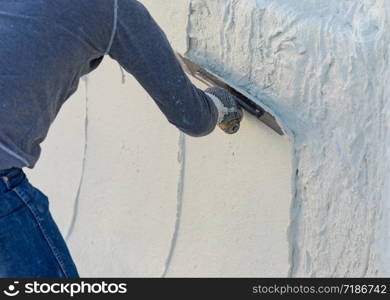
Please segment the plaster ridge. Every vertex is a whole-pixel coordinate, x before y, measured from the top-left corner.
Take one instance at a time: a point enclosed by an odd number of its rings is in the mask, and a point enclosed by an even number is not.
[[[291,146],[293,154],[292,157],[292,168],[293,172],[292,177],[292,185],[291,183],[292,196],[290,208],[290,223],[287,229],[287,239],[289,247],[289,259],[288,257],[289,264],[288,277],[294,277],[296,272],[296,266],[298,265],[299,255],[298,256],[299,246],[297,240],[297,236],[299,233],[298,227],[299,225],[298,219],[299,209],[300,200],[298,196],[298,191],[299,183],[298,185],[299,177],[299,171],[298,167],[299,163],[296,152],[298,151],[295,146],[295,137],[291,130],[290,132]]]
[[[121,73],[121,83],[122,85],[126,84],[126,74],[122,66],[118,63],[118,66]]]
[[[188,53],[190,49],[190,37],[191,25],[190,19],[192,11],[192,1],[194,0],[188,0],[188,13],[186,19],[186,28],[185,32],[186,36],[186,47],[184,55],[186,56]]]
[[[74,202],[73,212],[71,222],[65,238],[67,240],[69,239],[74,230],[77,218],[79,211],[79,203],[81,188],[84,181],[85,170],[87,154],[88,144],[88,130],[89,124],[88,113],[88,106],[89,102],[88,93],[88,76],[84,76],[83,79],[85,86],[85,111],[84,134],[84,144],[83,155],[82,166],[79,183],[76,195]]]
[[[178,157],[178,161],[181,166],[179,176],[177,191],[176,219],[171,241],[171,245],[166,259],[165,264],[164,270],[161,277],[165,278],[171,265],[172,260],[177,241],[178,234],[181,221],[182,207],[184,186],[185,164],[185,137],[184,133],[180,132],[179,138]],[[192,11],[192,0],[188,0],[188,11],[186,25],[186,47],[184,55],[187,55],[190,49],[190,37],[191,25],[190,19]]]
[[[179,175],[179,178],[177,190],[177,197],[176,218],[175,225],[172,237],[171,244],[167,258],[166,257],[165,268],[161,277],[163,278],[166,277],[168,271],[169,271],[176,246],[180,227],[181,222],[183,199],[184,186],[185,174],[185,161],[186,155],[185,138],[185,134],[181,131],[179,137],[179,141],[178,162],[180,163],[181,167]]]

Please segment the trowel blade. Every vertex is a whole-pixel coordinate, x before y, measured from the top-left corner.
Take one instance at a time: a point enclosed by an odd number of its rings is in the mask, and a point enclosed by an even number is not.
[[[210,87],[217,86],[221,87],[228,90],[238,98],[238,102],[240,106],[253,115],[261,121],[280,135],[284,135],[284,133],[274,116],[273,116],[254,101],[250,99],[225,82],[223,80],[206,69],[193,62],[188,58],[185,57],[180,54],[176,53],[179,60],[185,71],[208,86]]]

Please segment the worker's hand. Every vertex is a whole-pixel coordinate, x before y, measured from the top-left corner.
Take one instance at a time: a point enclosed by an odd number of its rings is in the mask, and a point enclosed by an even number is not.
[[[206,94],[212,99],[219,112],[218,120],[217,124],[225,133],[232,134],[236,133],[240,127],[240,123],[243,117],[243,112],[241,108],[238,104],[235,96],[228,91],[222,88],[218,87],[213,87],[205,90]]]

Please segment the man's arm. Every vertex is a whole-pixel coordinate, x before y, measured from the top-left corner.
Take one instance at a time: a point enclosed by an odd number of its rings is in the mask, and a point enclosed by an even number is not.
[[[213,131],[218,122],[219,112],[212,99],[204,92],[193,85],[185,74],[176,57],[165,35],[142,4],[134,0],[118,0],[117,26],[113,42],[108,55],[118,61],[123,68],[134,76],[154,100],[169,122],[185,133],[192,136],[204,136]]]

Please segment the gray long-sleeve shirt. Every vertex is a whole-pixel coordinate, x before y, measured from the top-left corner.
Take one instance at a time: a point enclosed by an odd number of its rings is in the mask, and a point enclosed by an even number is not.
[[[216,127],[218,111],[206,94],[192,85],[179,64],[164,34],[141,3],[135,0],[0,0],[0,170],[13,167],[34,167],[41,153],[40,143],[46,138],[50,126],[56,117],[62,105],[77,89],[80,77],[97,68],[106,54],[118,61],[123,68],[134,76],[154,100],[169,122],[187,134],[194,136],[208,135]]]

